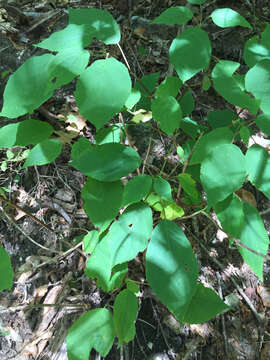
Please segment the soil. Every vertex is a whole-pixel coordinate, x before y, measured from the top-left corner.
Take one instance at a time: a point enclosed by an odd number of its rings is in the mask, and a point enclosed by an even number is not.
[[[0,242],[9,253],[15,274],[15,279],[12,291],[0,291],[0,360],[12,359],[23,360],[67,360],[65,337],[68,329],[77,317],[87,310],[112,305],[115,295],[104,293],[96,287],[95,282],[84,276],[85,254],[78,248],[74,248],[85,233],[94,228],[82,209],[80,193],[86,178],[68,165],[70,158],[70,146],[67,142],[62,154],[54,163],[41,167],[21,168],[22,162],[18,159],[20,149],[13,149],[16,161],[9,161],[0,173],[0,187],[8,188],[11,208],[2,203],[4,212],[0,220]],[[200,281],[215,291],[232,306],[231,310],[204,324],[196,325],[179,324],[148,288],[142,286],[139,300],[140,308],[136,324],[136,335],[133,341],[119,349],[116,342],[106,359],[197,360],[227,359],[238,360],[270,359],[270,329],[268,318],[270,305],[268,287],[270,283],[269,260],[264,263],[264,282],[260,282],[250,269],[244,264],[237,249],[229,246],[228,240],[210,219],[200,216],[178,222],[183,228],[192,245],[200,267]],[[17,1],[0,4],[0,75],[5,71],[11,73],[31,57],[45,52],[32,46],[52,33],[65,27],[68,21],[67,8],[96,7],[110,11],[121,27],[122,35],[121,44],[133,72],[138,78],[149,73],[159,72],[161,81],[166,76],[168,69],[168,50],[170,43],[177,33],[177,27],[152,24],[148,23],[169,6],[186,5],[186,1],[132,0],[75,1],[55,0],[51,2],[45,1]],[[270,22],[269,0],[215,1],[206,1],[203,11],[205,18],[216,8],[229,7],[241,13],[255,27],[255,31],[242,28],[221,30],[209,22],[204,26],[211,37],[214,56],[240,62],[243,69],[242,56],[244,43],[266,21]],[[161,137],[147,127],[133,126],[130,130],[130,134],[141,156],[146,157],[150,135],[153,141],[147,170],[154,173],[163,163],[165,155],[171,145],[169,140]],[[74,82],[57,90],[51,99],[34,113],[35,118],[51,122],[62,131],[64,126],[55,116],[77,110],[73,95]],[[203,92],[198,88],[196,92],[196,110],[191,115],[198,121],[202,121],[211,109],[223,109],[229,107],[214,91]],[[251,197],[260,212],[269,208],[269,200],[247,183],[245,196]],[[144,279],[143,257],[140,255],[128,265],[131,278],[140,281]],[[84,122],[78,134],[92,139],[96,129]],[[176,166],[173,155],[164,170],[166,176]],[[263,217],[266,229],[270,233],[270,218],[268,212]],[[142,56],[138,50],[140,46],[150,50],[147,56]],[[114,47],[111,54],[121,60],[121,54]],[[98,360],[102,358],[93,350],[89,358]],[[0,82],[1,95],[9,75]],[[1,156],[1,167],[6,157],[6,151],[0,150]],[[13,121],[1,118],[3,126]],[[258,133],[258,141],[268,140]],[[65,252],[65,256],[59,256],[60,251]],[[55,307],[45,306],[54,303]]]

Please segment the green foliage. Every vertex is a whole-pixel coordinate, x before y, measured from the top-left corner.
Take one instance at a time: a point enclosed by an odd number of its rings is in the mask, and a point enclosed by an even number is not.
[[[267,253],[269,239],[258,210],[234,194],[248,181],[270,199],[270,154],[260,145],[248,146],[252,134],[251,126],[254,122],[265,134],[270,135],[270,25],[266,24],[264,31],[246,41],[243,55],[247,70],[240,68],[240,63],[212,57],[212,45],[205,29],[201,10],[197,27],[189,23],[184,30],[181,26],[193,19],[193,13],[207,0],[188,0],[189,6],[170,7],[151,22],[155,24],[177,24],[180,28],[179,35],[172,41],[169,51],[169,60],[177,75],[160,78],[160,73],[147,74],[140,79],[134,77],[121,60],[106,56],[108,46],[104,47],[104,59],[92,59],[92,39],[97,39],[107,45],[118,44],[121,38],[119,25],[109,12],[98,9],[69,9],[69,23],[66,28],[53,34],[35,46],[53,52],[29,59],[10,76],[4,91],[4,101],[0,116],[12,119],[28,114],[26,118],[0,128],[0,147],[4,150],[0,168],[5,171],[11,162],[25,161],[23,167],[44,165],[54,161],[62,152],[62,143],[51,125],[33,118],[33,112],[53,95],[55,89],[72,81],[76,82],[75,98],[79,111],[97,130],[93,142],[81,137],[72,144],[70,165],[88,177],[81,192],[85,211],[95,229],[73,241],[83,241],[83,251],[89,255],[85,269],[85,275],[96,280],[97,285],[105,292],[117,291],[112,313],[106,307],[89,311],[79,317],[70,328],[67,337],[68,360],[88,359],[92,347],[104,357],[108,354],[116,336],[119,346],[134,339],[140,287],[132,279],[131,270],[127,279],[128,264],[141,252],[146,252],[146,279],[158,297],[181,322],[202,323],[229,309],[214,291],[198,283],[198,268],[196,258],[189,241],[175,219],[181,219],[183,215],[196,216],[193,206],[197,206],[196,211],[202,212],[202,203],[215,212],[223,229],[235,244],[244,260],[259,278],[263,280],[263,258]],[[136,126],[154,127],[172,146],[170,151],[176,151],[181,169],[176,168],[164,178],[168,154],[160,171],[154,174],[148,172],[147,157],[143,162],[127,133],[135,121]],[[220,95],[228,105],[227,109],[214,108],[201,121],[196,118],[198,82],[202,92],[210,91]],[[210,16],[210,21],[223,28],[235,26],[252,28],[245,18],[231,8],[215,9]],[[0,283],[0,290],[12,288],[13,272],[7,252],[0,245],[0,260],[2,276]],[[248,109],[253,120],[247,120],[238,113]]]

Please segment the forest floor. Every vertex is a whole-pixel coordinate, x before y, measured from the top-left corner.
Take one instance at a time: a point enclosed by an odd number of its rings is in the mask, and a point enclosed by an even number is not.
[[[23,360],[66,360],[65,336],[72,323],[83,311],[112,303],[113,295],[104,293],[97,288],[95,282],[84,276],[85,256],[76,246],[86,232],[93,228],[83,210],[80,192],[86,178],[67,165],[70,159],[70,143],[73,139],[65,122],[59,122],[59,134],[67,140],[64,151],[54,163],[44,166],[21,169],[23,149],[17,149],[12,159],[5,150],[0,150],[0,187],[8,189],[11,203],[15,206],[8,209],[2,204],[3,215],[0,220],[0,242],[10,255],[15,274],[13,290],[0,292],[0,360],[12,359]],[[106,360],[147,360],[211,360],[218,359],[241,360],[270,360],[270,326],[268,322],[270,302],[270,262],[264,263],[264,283],[260,281],[243,262],[237,249],[230,246],[225,234],[220,231],[212,221],[201,214],[182,223],[196,255],[200,268],[200,281],[213,289],[226,301],[233,306],[231,310],[204,324],[196,325],[180,325],[149,289],[142,287],[140,295],[140,308],[136,324],[136,337],[131,343],[118,349],[116,342]],[[168,49],[172,40],[177,35],[177,28],[173,26],[150,25],[149,21],[156,17],[169,6],[186,5],[185,1],[136,0],[68,1],[63,0],[19,1],[5,5],[0,3],[0,25],[5,23],[5,30],[0,29],[0,74],[14,71],[31,56],[42,54],[42,50],[32,46],[53,32],[64,28],[68,22],[67,5],[75,8],[92,7],[106,9],[118,20],[122,34],[121,45],[133,72],[139,78],[147,74],[159,72],[162,80],[168,72]],[[208,20],[206,30],[210,35],[215,56],[221,59],[237,61],[243,64],[242,58],[244,42],[256,32],[244,28],[220,29]],[[216,8],[229,7],[237,11],[258,29],[265,21],[270,22],[269,0],[215,1],[206,1],[203,11],[205,19]],[[74,82],[56,91],[53,97],[34,113],[35,117],[45,121],[58,121],[60,116],[76,110],[73,94]],[[209,111],[228,108],[224,100],[211,91],[204,92],[199,88],[195,92],[196,110],[191,114],[194,120],[204,119]],[[261,213],[270,207],[270,201],[249,184],[244,190],[244,194]],[[164,159],[165,140],[153,134],[154,144],[151,150],[153,161],[152,172]],[[147,134],[136,128],[131,135],[138,150],[143,155],[147,150]],[[140,256],[128,267],[133,277],[140,280],[144,279],[144,270]],[[95,129],[81,118],[77,133],[92,139]],[[267,138],[258,133],[255,140],[266,147],[270,142]],[[106,50],[121,61],[122,57],[117,47]],[[270,231],[270,218],[267,213],[263,218],[268,234]],[[6,77],[0,84],[0,106],[4,86]],[[93,350],[90,359],[102,359]],[[10,119],[1,119],[3,125],[9,123]],[[55,308],[45,306],[57,302]],[[64,251],[66,256],[58,255],[59,251]],[[40,219],[39,224],[33,217]]]

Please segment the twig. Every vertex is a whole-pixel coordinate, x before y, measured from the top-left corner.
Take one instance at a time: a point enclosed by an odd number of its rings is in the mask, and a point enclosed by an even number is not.
[[[224,340],[224,344],[226,359],[229,359],[228,342],[226,329],[224,315],[222,312],[221,316],[222,330]],[[223,299],[222,289],[221,284],[221,277],[219,273],[220,272],[216,272],[216,274],[218,282],[218,292],[221,299]]]
[[[6,313],[19,311],[24,310],[28,310],[37,308],[52,307],[67,307],[84,308],[84,309],[86,308],[86,304],[72,304],[66,303],[68,304],[62,303],[57,303],[55,304],[32,304],[20,305],[12,307],[8,307],[7,309],[0,309],[0,314]]]
[[[20,228],[12,218],[4,211],[4,216],[12,223],[15,228],[19,231],[30,241],[37,246],[45,250],[50,252],[55,253],[62,254],[59,251],[50,249],[38,243],[34,240]]]
[[[142,174],[144,174],[145,168],[145,166],[146,164],[150,153],[152,141],[152,137],[150,137],[149,142],[149,143],[146,155],[143,163]]]
[[[26,211],[24,209],[17,205],[13,203],[1,196],[0,197],[0,201],[2,201],[9,205],[15,209],[22,212],[32,219],[38,223],[47,230],[54,233],[54,230],[50,228],[50,227],[33,215]]]

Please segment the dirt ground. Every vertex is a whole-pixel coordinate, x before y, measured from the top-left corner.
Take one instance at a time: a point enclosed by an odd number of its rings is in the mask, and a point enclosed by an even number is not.
[[[86,177],[67,165],[70,158],[70,145],[67,140],[63,153],[54,163],[44,166],[21,169],[23,149],[14,149],[14,160],[7,161],[6,151],[0,150],[0,187],[8,188],[12,207],[1,204],[3,212],[0,221],[0,242],[9,253],[16,277],[12,291],[0,291],[0,360],[12,359],[21,360],[66,360],[65,336],[70,325],[84,311],[102,306],[112,307],[114,295],[103,293],[84,275],[85,255],[77,245],[85,233],[93,228],[83,210],[80,192]],[[192,245],[200,267],[200,281],[217,292],[233,309],[202,325],[180,325],[146,286],[142,286],[139,300],[140,308],[136,324],[136,336],[134,341],[118,349],[116,342],[106,360],[140,360],[144,359],[167,360],[211,360],[218,359],[241,360],[270,360],[270,325],[268,321],[270,302],[270,261],[264,264],[264,283],[260,282],[243,262],[237,249],[229,246],[228,240],[212,221],[202,215],[178,222],[183,228]],[[156,17],[169,6],[186,5],[185,1],[114,0],[92,1],[77,0],[27,1],[0,3],[0,73],[14,71],[31,56],[42,54],[43,50],[31,46],[52,33],[65,27],[68,20],[67,7],[96,7],[110,11],[121,27],[122,35],[121,45],[133,72],[138,77],[160,71],[160,79],[164,78],[168,71],[168,50],[170,43],[177,33],[175,26],[152,25],[148,22]],[[241,62],[244,70],[242,56],[244,42],[255,33],[243,28],[219,29],[208,20],[204,28],[210,34],[214,55],[220,58]],[[270,22],[269,0],[215,1],[206,1],[203,11],[205,18],[216,8],[230,7],[243,15],[258,31],[265,21]],[[69,134],[66,124],[59,122],[59,116],[77,110],[73,96],[74,82],[56,91],[53,97],[34,113],[35,118],[55,123],[64,134]],[[148,128],[134,127],[131,135],[140,154],[144,157],[149,143],[149,136],[154,137],[151,152],[152,161],[147,170],[154,172],[162,162],[169,144],[163,139],[150,132]],[[223,99],[213,92],[202,93],[199,88],[196,94],[196,110],[191,114],[198,122],[205,117],[209,111],[228,108]],[[265,212],[263,218],[268,234],[270,230],[270,215],[266,211],[270,205],[270,201],[248,183],[244,195],[251,197],[260,212]],[[129,264],[129,277],[142,282],[144,278],[144,267],[141,255]],[[91,138],[94,134],[94,128],[89,124],[83,123],[77,134]],[[116,46],[107,50],[121,61],[121,55]],[[7,77],[0,82],[0,107],[4,87]],[[268,144],[268,139],[257,134],[256,141]],[[89,358],[97,360],[102,358],[93,350]],[[142,47],[148,51],[144,57],[138,50]],[[2,124],[7,124],[11,120],[1,118]],[[170,171],[170,164],[163,170]],[[45,304],[56,304],[53,308]]]

